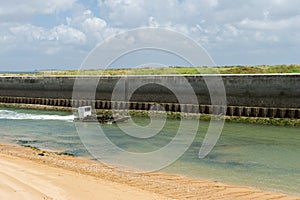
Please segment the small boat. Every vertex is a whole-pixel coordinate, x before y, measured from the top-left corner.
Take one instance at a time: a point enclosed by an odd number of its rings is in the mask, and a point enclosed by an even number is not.
[[[97,115],[92,113],[92,107],[90,106],[82,106],[84,107],[79,107],[77,110],[78,117],[74,118],[74,121],[85,122],[94,122],[105,123],[109,123],[126,122],[129,118],[130,120],[130,116],[122,115],[118,113],[114,114],[107,114]]]

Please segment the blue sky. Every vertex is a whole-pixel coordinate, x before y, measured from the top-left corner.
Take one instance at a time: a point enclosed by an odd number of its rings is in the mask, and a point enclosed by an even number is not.
[[[0,71],[12,70],[13,71],[43,69],[77,69],[87,55],[96,45],[114,34],[140,27],[154,27],[167,28],[184,34],[194,39],[206,49],[217,65],[248,65],[271,64],[299,64],[300,52],[300,0],[253,0],[249,1],[241,0],[170,0],[163,1],[157,0],[150,1],[144,0],[51,0],[44,1],[37,0],[12,0],[0,2]],[[170,60],[169,65],[175,65],[174,61]]]

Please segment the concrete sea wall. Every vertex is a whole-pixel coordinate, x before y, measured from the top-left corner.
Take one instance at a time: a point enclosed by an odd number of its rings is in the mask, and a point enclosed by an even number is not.
[[[214,111],[225,113],[231,116],[267,117],[290,118],[300,118],[300,74],[284,74],[280,75],[221,75],[226,90],[227,106],[211,105],[211,100],[205,80],[214,80],[215,75],[193,76],[127,76],[123,87],[133,87],[137,82],[146,84],[139,88],[128,98],[129,103],[117,95],[113,102],[111,100],[112,94],[117,83],[121,77],[115,76],[93,77],[78,77],[79,82],[84,83],[81,89],[80,94],[77,98],[72,100],[73,87],[76,77],[0,77],[0,102],[7,103],[19,103],[48,105],[69,107],[94,104],[97,109],[105,109],[116,108],[120,109],[147,110],[156,103],[160,103],[162,107],[167,111],[177,112],[181,111],[191,113],[199,111],[202,113],[210,114]],[[180,82],[184,77],[195,91],[199,104],[196,105],[189,101],[189,94],[185,94],[185,88]],[[177,90],[181,92],[185,99],[185,104],[179,104],[177,97],[172,91],[161,85],[163,83],[172,83],[177,84]],[[96,92],[93,98],[88,95],[94,88]],[[94,87],[89,88],[89,83],[95,83],[99,83]]]

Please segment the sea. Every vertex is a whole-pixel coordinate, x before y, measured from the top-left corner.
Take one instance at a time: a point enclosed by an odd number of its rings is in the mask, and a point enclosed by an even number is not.
[[[40,71],[0,71],[0,75],[7,74],[29,74],[34,75],[38,73]]]
[[[125,159],[129,162],[124,162],[126,167],[132,167],[130,163],[134,164],[143,162],[143,158],[137,160],[138,157],[123,157],[129,154],[145,157],[147,161],[144,165],[156,163],[157,164],[164,163],[158,170],[159,172],[177,174],[189,177],[205,179],[230,184],[243,185],[265,190],[300,196],[300,128],[252,124],[234,123],[225,123],[218,141],[211,152],[204,158],[199,158],[199,150],[203,143],[204,138],[210,124],[210,121],[199,121],[199,127],[193,127],[196,123],[192,120],[186,120],[187,125],[181,131],[184,135],[172,148],[170,144],[175,140],[182,123],[182,119],[158,119],[146,117],[135,117],[127,124],[109,124],[87,123],[76,124],[72,113],[66,112],[33,110],[23,109],[0,108],[0,143],[23,145],[70,154],[87,159],[96,160],[109,164],[122,164]],[[165,165],[164,160],[168,159],[189,140],[193,142],[173,161]],[[159,159],[155,158],[153,152],[158,152],[164,150]],[[136,130],[131,135],[127,132],[131,130]],[[191,134],[196,129],[196,135]],[[132,165],[140,166],[143,171],[143,165]],[[117,160],[121,162],[113,162]]]

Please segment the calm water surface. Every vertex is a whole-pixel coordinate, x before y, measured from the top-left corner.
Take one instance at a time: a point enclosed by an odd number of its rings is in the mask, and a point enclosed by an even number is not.
[[[210,154],[204,159],[198,159],[198,153],[209,123],[201,121],[198,133],[191,147],[185,153],[182,157],[170,166],[161,170],[163,172],[174,173],[194,177],[198,177],[228,183],[246,185],[258,188],[281,192],[300,196],[300,128],[268,126],[247,124],[226,123],[221,136],[216,146]],[[22,145],[29,145],[45,149],[60,151],[73,154],[77,156],[92,158],[81,142],[72,119],[74,117],[70,113],[62,112],[29,110],[0,108],[0,142],[5,143],[10,143]],[[128,151],[139,153],[153,151],[162,147],[169,143],[176,134],[180,120],[168,120],[160,133],[153,137],[145,139],[140,139],[134,138],[125,134],[114,124],[106,124],[100,125],[111,141],[119,147]],[[97,141],[92,134],[87,134],[87,141],[96,148],[101,142]],[[149,124],[149,118],[134,118],[133,120],[138,124],[142,126]],[[189,129],[186,130],[187,138],[189,135]],[[115,154],[112,150],[111,154]],[[89,125],[86,125],[88,130]],[[103,157],[105,161],[105,155]]]

